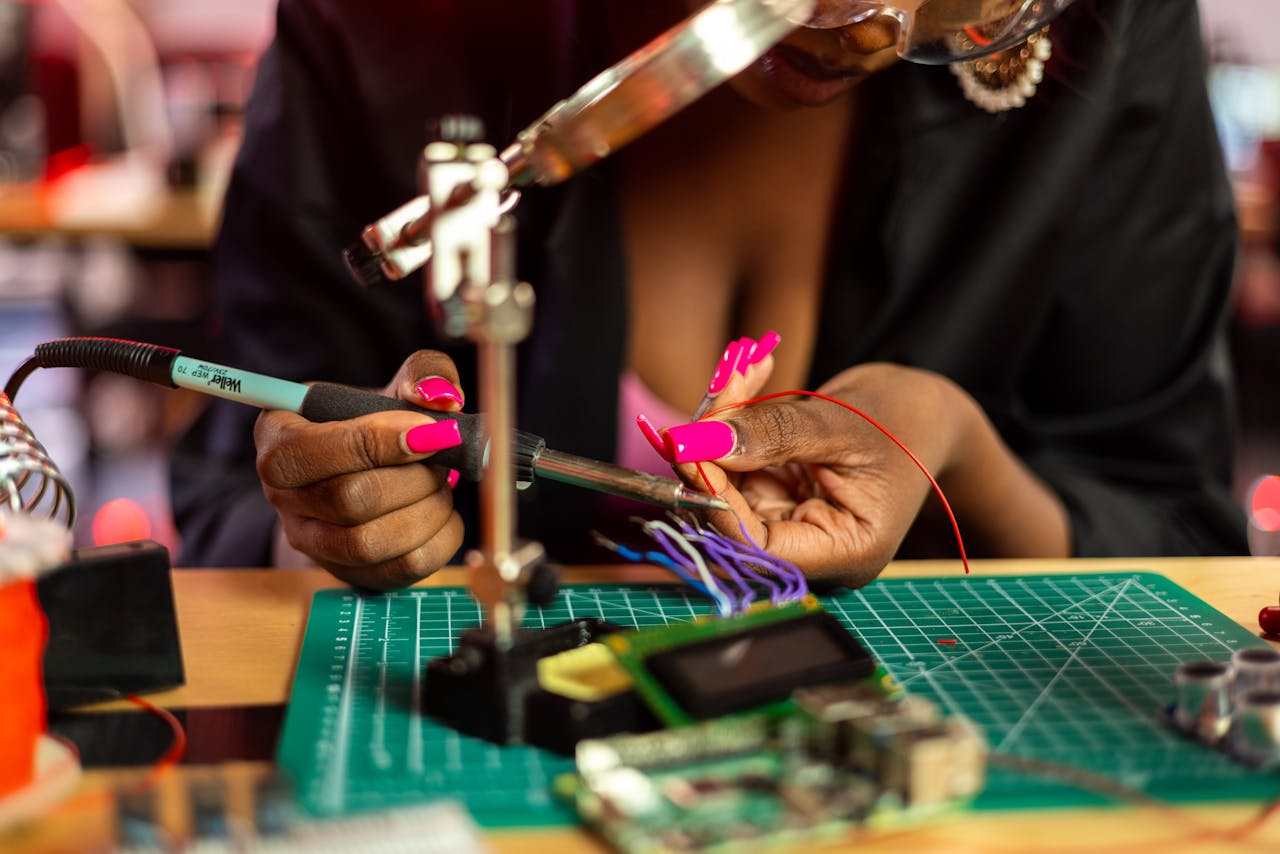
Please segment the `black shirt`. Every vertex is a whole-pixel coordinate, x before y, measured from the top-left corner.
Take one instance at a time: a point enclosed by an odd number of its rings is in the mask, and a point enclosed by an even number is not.
[[[1060,494],[1070,515],[1076,556],[1244,553],[1244,522],[1228,491],[1232,400],[1223,332],[1236,243],[1233,203],[1206,97],[1204,63],[1195,0],[1081,0],[1051,27],[1056,53],[1037,95],[1024,108],[992,116],[965,101],[949,69],[900,63],[859,85],[865,119],[851,144],[828,263],[810,388],[856,362],[889,361],[931,369],[952,378],[977,399],[1011,448]],[[280,0],[277,37],[261,63],[215,254],[223,350],[213,356],[238,367],[294,379],[382,386],[411,351],[425,347],[450,349],[473,390],[471,346],[442,344],[427,322],[418,279],[364,291],[346,274],[340,253],[366,225],[417,194],[416,169],[429,118],[451,112],[476,113],[498,146],[610,61],[591,34],[608,4],[551,0],[505,5],[498,19],[471,2]],[[518,207],[521,274],[539,295],[534,332],[520,352],[521,428],[542,435],[555,448],[602,459],[613,459],[617,384],[625,347],[626,317],[616,159],[610,158],[555,189],[529,191]],[[258,565],[268,562],[274,517],[253,472],[252,409],[216,400],[174,453],[173,500],[184,543],[183,565]],[[522,528],[562,560],[582,559],[595,494],[541,483],[520,507]],[[462,506],[474,498],[465,484],[457,495]]]

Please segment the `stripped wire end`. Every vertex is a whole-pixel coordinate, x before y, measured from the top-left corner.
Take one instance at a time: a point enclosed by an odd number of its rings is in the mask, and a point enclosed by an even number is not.
[[[804,575],[796,566],[765,551],[748,534],[744,525],[740,523],[744,542],[729,538],[715,530],[672,514],[669,521],[637,518],[633,519],[658,547],[653,549],[632,548],[618,543],[597,532],[593,532],[594,541],[628,561],[653,563],[671,571],[685,583],[712,600],[719,615],[725,617],[748,610],[764,591],[770,603],[776,606],[798,601],[808,595],[808,585]]]
[[[692,577],[678,564],[665,554],[652,551],[643,552],[617,543],[596,531],[592,531],[592,535],[597,544],[617,554],[624,559],[633,563],[650,563],[658,565],[673,572],[686,584],[702,594],[714,599],[704,585]]]

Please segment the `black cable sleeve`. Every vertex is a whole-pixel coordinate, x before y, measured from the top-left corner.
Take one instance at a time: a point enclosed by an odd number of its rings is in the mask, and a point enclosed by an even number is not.
[[[14,372],[10,377],[5,386],[4,393],[11,403],[16,396],[18,390],[27,377],[37,368],[40,367],[35,357],[28,357]]]
[[[104,371],[132,377],[168,387],[177,387],[172,378],[172,364],[181,351],[152,344],[121,339],[98,337],[76,337],[53,340],[36,345],[34,358],[38,367],[47,368],[66,367]]]

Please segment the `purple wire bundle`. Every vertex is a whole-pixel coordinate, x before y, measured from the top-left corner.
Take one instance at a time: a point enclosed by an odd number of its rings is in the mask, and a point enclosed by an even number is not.
[[[797,601],[808,594],[807,579],[794,564],[770,554],[752,538],[740,520],[740,530],[746,542],[740,542],[715,531],[672,516],[673,524],[661,521],[636,519],[658,548],[650,550],[634,549],[619,545],[598,534],[597,541],[628,560],[655,563],[671,570],[685,583],[711,598],[722,617],[747,610],[757,598],[757,588],[766,588],[770,602],[775,606]]]
[[[669,559],[692,574],[700,576],[714,599],[717,592],[729,599],[736,592],[728,608],[733,612],[745,611],[756,599],[758,593],[752,584],[767,589],[770,603],[777,605],[799,600],[808,594],[807,581],[799,569],[789,562],[770,554],[759,546],[740,523],[745,543],[731,539],[714,530],[697,526],[676,518],[675,527],[661,522],[644,522],[644,529]],[[716,575],[731,583],[733,591],[720,589],[716,582]],[[712,575],[709,567],[714,567],[718,572]]]
[[[708,592],[716,602],[721,616],[728,616],[743,607],[739,602],[736,608],[735,603],[725,591],[721,588],[706,561],[684,534],[662,521],[645,521],[642,527],[657,544],[665,555],[675,563],[701,578]],[[738,577],[739,587],[746,587]]]
[[[728,571],[730,565],[738,572],[771,589],[770,601],[776,605],[801,599],[808,593],[807,579],[795,565],[764,550],[748,533],[744,522],[739,522],[740,530],[746,542],[742,543],[727,537],[712,529],[697,527],[681,520],[680,529],[691,539],[701,543],[707,552],[717,558],[717,562]],[[752,566],[758,567],[765,575],[752,570]],[[769,579],[769,574],[778,580]]]

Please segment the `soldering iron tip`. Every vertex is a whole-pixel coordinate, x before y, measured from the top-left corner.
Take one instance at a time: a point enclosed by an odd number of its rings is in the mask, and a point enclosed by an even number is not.
[[[678,505],[683,508],[698,509],[731,510],[730,505],[722,498],[698,492],[682,487],[677,496]]]

